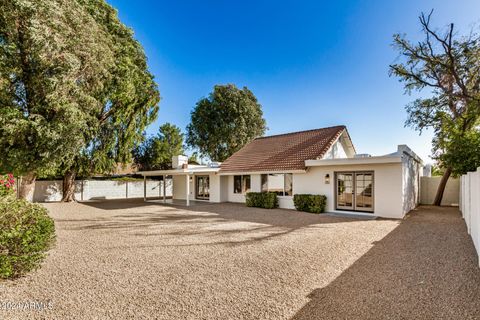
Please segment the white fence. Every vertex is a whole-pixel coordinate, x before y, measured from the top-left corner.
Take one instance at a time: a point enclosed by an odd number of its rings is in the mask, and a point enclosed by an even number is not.
[[[461,177],[460,190],[460,208],[463,217],[466,223],[468,232],[471,236],[478,255],[480,256],[480,168],[478,168],[476,172],[469,172]]]
[[[75,198],[79,201],[89,200],[112,199],[143,198],[144,194],[144,181],[123,181],[101,180],[77,180],[75,188]],[[62,197],[62,189],[63,183],[60,179],[53,181],[36,181],[33,196],[33,202],[39,202],[60,201]],[[147,180],[146,189],[146,193],[147,197],[163,197],[163,181]],[[172,180],[166,179],[166,197],[172,197]]]

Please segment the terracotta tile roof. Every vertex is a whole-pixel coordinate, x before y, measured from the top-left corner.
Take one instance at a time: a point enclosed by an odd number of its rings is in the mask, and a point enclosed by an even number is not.
[[[257,138],[238,151],[221,164],[221,172],[246,172],[304,170],[305,168],[305,160],[314,159],[322,157],[336,140],[346,129],[346,126],[339,126],[310,130]]]

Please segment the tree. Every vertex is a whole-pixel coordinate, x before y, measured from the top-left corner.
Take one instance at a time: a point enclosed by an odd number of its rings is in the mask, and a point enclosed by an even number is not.
[[[457,175],[463,173],[472,165],[463,165],[469,156],[473,156],[466,146],[476,145],[477,128],[480,110],[480,37],[474,31],[468,37],[457,37],[454,32],[454,25],[450,24],[447,30],[443,32],[432,29],[430,21],[433,10],[429,15],[421,14],[420,21],[425,39],[417,43],[408,42],[405,37],[398,34],[394,36],[394,45],[399,51],[404,62],[391,65],[390,70],[391,74],[399,77],[404,84],[406,92],[428,90],[428,98],[418,98],[406,107],[408,118],[405,124],[421,132],[425,129],[430,128],[434,130],[433,149],[433,155],[444,171],[442,179],[437,191],[434,204],[440,205],[446,184],[451,174]]]
[[[0,172],[12,172],[23,177],[19,192],[21,197],[26,197],[30,192],[38,175],[52,173],[62,164],[69,163],[85,144],[84,133],[97,125],[96,111],[101,103],[105,80],[111,79],[115,62],[111,39],[86,10],[76,1],[46,0],[41,1],[29,0],[0,0],[0,148],[3,152],[0,156]]]
[[[84,133],[85,146],[78,152],[73,161],[66,162],[61,168],[61,172],[64,176],[63,183],[63,201],[74,201],[75,179],[76,175],[88,176],[94,173],[110,173],[116,168],[118,163],[131,163],[131,149],[143,139],[143,133],[145,128],[156,119],[158,111],[159,92],[151,74],[148,70],[146,57],[142,47],[138,41],[134,39],[133,32],[120,21],[115,9],[102,0],[78,0],[91,16],[109,39],[110,49],[114,55],[115,63],[111,68],[111,77],[104,82],[103,90],[98,93],[98,98],[101,102],[95,112],[96,124]]]
[[[149,138],[134,150],[135,163],[140,166],[142,170],[164,170],[172,168],[171,164],[173,156],[179,155],[184,153],[183,146],[183,140],[184,136],[181,132],[180,128],[169,123],[166,123],[160,127],[157,135]]]
[[[233,84],[226,85],[216,85],[213,91],[209,96],[198,101],[195,108],[191,114],[191,122],[187,128],[187,134],[186,143],[191,147],[198,150],[201,156],[207,157],[212,160],[223,161],[237,151],[246,144],[255,138],[263,135],[266,129],[266,124],[261,107],[253,93],[247,88],[239,89]]]

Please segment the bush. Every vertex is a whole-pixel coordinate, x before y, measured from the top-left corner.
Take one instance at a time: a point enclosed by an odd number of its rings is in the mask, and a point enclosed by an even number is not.
[[[38,204],[34,204],[22,199],[16,199],[14,195],[8,195],[0,198],[0,278],[13,278],[21,276],[33,269],[37,268],[45,256],[45,251],[49,249],[54,240],[55,236],[54,222],[48,215],[46,209]]]
[[[301,194],[296,194],[293,199],[296,210],[314,213],[321,213],[325,212],[326,202],[326,196],[324,195]]]
[[[7,196],[5,195],[13,194],[15,191],[14,186],[15,188],[15,180],[13,174],[9,173],[11,174],[4,175],[0,175],[0,197]]]
[[[269,192],[271,193],[253,192],[248,192],[246,195],[246,205],[250,207],[257,207],[269,209],[277,208],[278,206],[278,200],[277,195],[278,194]]]

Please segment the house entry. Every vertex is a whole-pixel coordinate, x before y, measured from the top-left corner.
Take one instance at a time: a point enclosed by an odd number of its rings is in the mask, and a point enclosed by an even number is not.
[[[366,172],[360,171],[358,172],[339,172],[335,173],[336,203],[336,209],[343,210],[348,210],[369,212],[373,212],[374,196],[374,173],[370,171]]]
[[[204,200],[208,200],[209,198],[209,176],[196,176],[196,199]]]

